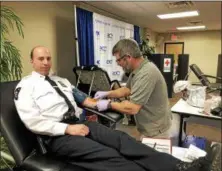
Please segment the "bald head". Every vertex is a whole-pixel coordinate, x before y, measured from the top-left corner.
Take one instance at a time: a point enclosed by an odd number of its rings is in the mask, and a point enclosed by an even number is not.
[[[33,48],[32,49],[30,53],[30,58],[33,59],[33,56],[36,50],[38,51],[43,49],[48,50],[49,54],[50,53],[48,49],[49,48],[47,48],[43,46],[36,46]]]
[[[51,56],[50,52],[47,47],[41,46],[38,46],[34,47],[31,51],[30,55],[31,59],[31,62],[35,71],[42,75],[48,75],[51,67]]]

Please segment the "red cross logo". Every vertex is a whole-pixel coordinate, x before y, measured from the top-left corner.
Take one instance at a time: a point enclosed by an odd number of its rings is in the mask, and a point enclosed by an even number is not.
[[[165,62],[166,66],[168,66],[170,62],[167,60]]]

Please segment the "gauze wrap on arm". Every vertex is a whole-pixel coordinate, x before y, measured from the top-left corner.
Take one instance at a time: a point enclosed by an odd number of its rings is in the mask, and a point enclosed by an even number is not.
[[[81,91],[76,88],[74,88],[72,89],[74,98],[77,103],[82,104],[87,97],[90,97],[88,95]]]

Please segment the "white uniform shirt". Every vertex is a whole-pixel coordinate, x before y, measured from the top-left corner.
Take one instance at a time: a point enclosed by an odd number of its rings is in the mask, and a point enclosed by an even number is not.
[[[38,73],[33,71],[31,75],[24,77],[19,83],[16,88],[15,92],[17,91],[18,94],[14,101],[19,115],[25,126],[33,132],[39,134],[54,136],[60,135],[64,135],[66,130],[67,124],[59,122],[62,120],[63,116],[68,110],[68,106],[65,101],[63,97],[60,96],[47,80],[45,80],[45,76],[43,76]],[[51,79],[56,82],[58,86],[71,102],[75,109],[75,114],[79,119],[79,115],[83,112],[81,108],[77,107],[72,92],[72,86],[68,80],[57,76],[50,76],[50,80]]]

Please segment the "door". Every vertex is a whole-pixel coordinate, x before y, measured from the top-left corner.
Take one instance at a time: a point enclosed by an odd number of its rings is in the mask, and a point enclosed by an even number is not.
[[[165,43],[164,48],[164,53],[167,54],[174,54],[174,64],[176,64],[177,66],[178,62],[178,55],[180,54],[184,54],[184,42],[168,42],[170,43]]]

